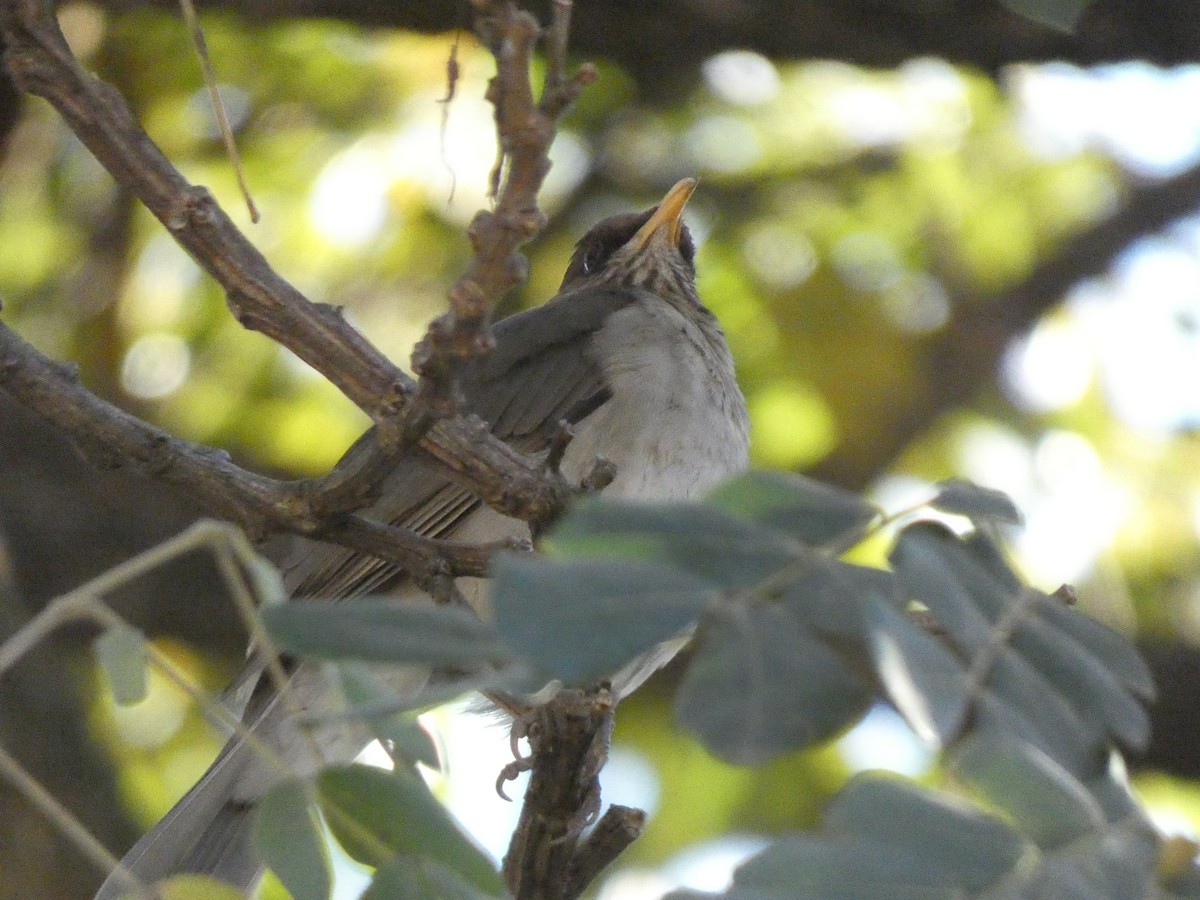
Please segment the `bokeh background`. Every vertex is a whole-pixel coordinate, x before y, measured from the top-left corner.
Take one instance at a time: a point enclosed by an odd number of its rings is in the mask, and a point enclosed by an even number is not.
[[[796,12],[825,8],[828,30],[704,14],[580,6],[581,51],[601,73],[563,124],[542,202],[552,222],[531,249],[531,279],[504,307],[534,305],[555,292],[574,240],[604,214],[653,204],[678,177],[701,177],[687,220],[698,240],[699,290],[725,326],[751,412],[754,464],[816,474],[897,510],[919,500],[933,481],[957,474],[1012,494],[1028,521],[1010,536],[1016,562],[1039,588],[1075,584],[1084,610],[1139,639],[1161,682],[1154,747],[1134,760],[1136,784],[1165,827],[1193,835],[1200,823],[1196,746],[1200,662],[1200,292],[1200,174],[1200,44],[1163,13],[1157,45],[1145,26],[1108,18],[1110,4],[965,4],[939,18],[896,4],[907,25],[852,19],[870,4],[795,4]],[[59,15],[76,54],[129,99],[144,127],[190,180],[208,186],[274,266],[312,299],[340,305],[376,346],[403,363],[470,256],[463,226],[481,205],[496,151],[490,108],[481,100],[493,63],[467,30],[469,8],[403,13],[329,4],[322,18],[295,18],[285,3],[262,25],[250,2],[201,17],[262,222],[249,224],[183,24],[169,11],[73,1]],[[298,476],[324,473],[368,422],[306,364],[232,320],[220,291],[136,202],[119,190],[44,102],[18,98],[9,85],[0,106],[0,292],[4,322],[53,358],[73,361],[94,391],[184,437],[224,448],[250,468]],[[675,886],[718,889],[733,864],[775,831],[809,826],[849,773],[879,767],[921,777],[933,760],[884,709],[837,742],[751,771],[719,763],[670,723],[671,668],[621,708],[607,795],[651,811],[650,827],[598,891],[606,900],[652,898]],[[192,704],[163,683],[138,708],[115,709],[90,661],[86,631],[72,628],[45,644],[0,685],[0,741],[116,851],[190,786],[219,744]],[[10,633],[50,598],[178,530],[201,511],[165,486],[84,466],[61,437],[0,393],[0,576],[0,628]],[[114,602],[210,690],[218,690],[238,663],[243,639],[212,570],[197,556],[128,588]],[[433,714],[451,764],[436,788],[488,849],[501,853],[513,813],[490,788],[507,752],[503,729],[452,709]],[[98,878],[39,816],[0,784],[0,896],[83,897]],[[446,63],[455,46],[462,75],[449,96]],[[1082,14],[1072,33],[1063,8]]]

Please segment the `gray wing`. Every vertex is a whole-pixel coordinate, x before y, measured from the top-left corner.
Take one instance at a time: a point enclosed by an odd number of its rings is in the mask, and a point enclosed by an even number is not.
[[[184,872],[209,874],[248,890],[258,876],[261,866],[249,842],[254,805],[236,800],[245,771],[255,760],[255,750],[242,738],[233,735],[199,781],[121,858],[122,865],[145,885]],[[257,689],[263,666],[252,661],[225,693],[222,701],[234,712],[245,707],[244,718],[251,729],[269,741],[276,720],[284,712],[275,693]],[[93,900],[111,900],[131,896],[128,886],[113,872],[100,887]]]
[[[493,327],[497,347],[492,353],[465,366],[460,376],[468,410],[489,422],[495,435],[531,453],[544,449],[562,419],[575,424],[610,398],[599,363],[590,356],[591,339],[611,314],[635,300],[634,292],[594,287],[557,297],[543,306],[509,317]]]
[[[610,395],[599,364],[590,356],[591,338],[612,313],[634,301],[636,293],[601,287],[592,287],[556,297],[542,306],[506,318],[493,327],[496,347],[490,355],[467,363],[459,375],[467,411],[490,423],[493,433],[527,453],[545,450],[560,421],[576,424],[608,400]],[[362,512],[370,518],[411,529],[424,536],[439,538],[450,536],[482,503],[419,453],[414,453],[387,479],[379,501]],[[345,598],[379,590],[401,573],[394,565],[339,547],[309,542],[282,567],[293,595]],[[362,439],[346,455],[361,451]]]

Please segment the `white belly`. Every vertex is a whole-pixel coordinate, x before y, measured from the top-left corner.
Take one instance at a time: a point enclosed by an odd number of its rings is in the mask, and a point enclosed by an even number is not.
[[[701,329],[664,302],[653,306],[639,304],[615,313],[594,340],[613,398],[580,424],[564,460],[563,473],[576,482],[585,475],[598,455],[616,465],[616,478],[605,491],[607,495],[654,501],[693,499],[728,476],[744,470],[748,464],[748,428],[744,403],[734,380],[732,363],[722,340],[715,348]]]

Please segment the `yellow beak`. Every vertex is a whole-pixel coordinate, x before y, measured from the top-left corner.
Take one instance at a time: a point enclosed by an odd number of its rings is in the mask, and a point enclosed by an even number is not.
[[[650,241],[654,234],[664,227],[668,229],[667,233],[672,245],[678,247],[682,231],[682,214],[685,206],[698,185],[698,180],[694,178],[684,178],[674,185],[668,192],[648,221],[638,230],[631,242],[635,250],[640,252]]]

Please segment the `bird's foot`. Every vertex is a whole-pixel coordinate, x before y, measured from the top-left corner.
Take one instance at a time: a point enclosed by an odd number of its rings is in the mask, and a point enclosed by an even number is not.
[[[526,756],[521,753],[519,743],[521,739],[527,737],[535,717],[532,712],[515,715],[510,731],[509,740],[513,761],[504,766],[497,777],[496,786],[496,792],[503,799],[511,802],[511,798],[505,793],[504,786],[508,781],[513,781],[523,773],[533,769],[534,757],[530,755]]]

